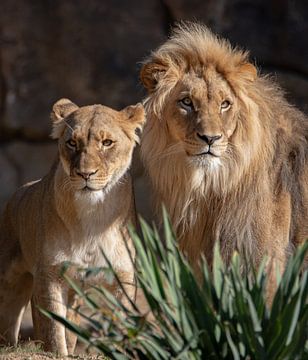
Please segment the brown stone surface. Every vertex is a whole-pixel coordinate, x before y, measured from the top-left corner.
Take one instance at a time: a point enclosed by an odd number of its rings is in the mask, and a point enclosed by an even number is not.
[[[36,144],[18,141],[14,141],[0,147],[0,167],[2,170],[0,173],[0,185],[3,189],[0,196],[0,208],[3,208],[4,204],[7,199],[20,185],[33,180],[39,179],[47,173],[55,158],[56,150],[56,143],[34,143]]]
[[[19,182],[18,181],[18,177],[17,170],[12,162],[6,155],[2,148],[0,148],[0,189],[1,189],[0,194],[0,209],[3,207],[5,202],[9,196],[13,193],[17,186]]]
[[[19,141],[17,141],[10,144],[6,147],[5,151],[7,155],[15,165],[18,170],[19,178],[19,183],[25,183],[30,181],[39,179],[47,173],[51,167],[56,157],[57,149],[56,142],[44,143],[37,143],[33,144]]]
[[[288,100],[292,103],[296,105],[301,109],[307,113],[308,113],[308,77],[304,77],[297,73],[285,71],[279,71],[279,70],[275,72],[276,76],[276,79],[285,91],[285,95]]]
[[[149,49],[149,44],[156,46],[163,38],[163,30],[160,26],[162,14],[160,3],[154,0],[144,2],[134,1],[125,2],[108,0],[102,1],[60,0],[31,2],[24,0],[2,0],[0,20],[1,28],[1,71],[5,86],[4,103],[4,113],[1,120],[7,128],[21,129],[28,137],[43,136],[49,132],[49,125],[45,118],[49,113],[52,103],[61,97],[67,97],[79,104],[100,103],[119,108],[139,100],[142,91],[137,88],[138,80],[136,63],[146,55]]]

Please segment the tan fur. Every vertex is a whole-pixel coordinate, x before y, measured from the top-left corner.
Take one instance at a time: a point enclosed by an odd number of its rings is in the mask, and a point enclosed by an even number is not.
[[[179,25],[169,40],[155,51],[144,63],[141,72],[141,80],[149,92],[145,105],[148,120],[144,132],[141,148],[143,159],[156,192],[157,207],[163,202],[168,210],[182,249],[186,252],[196,268],[198,260],[203,252],[211,265],[214,241],[220,241],[223,258],[228,262],[234,250],[246,255],[251,263],[257,266],[265,253],[271,256],[282,270],[288,255],[296,244],[303,242],[308,236],[308,120],[302,113],[287,103],[277,85],[266,77],[258,75],[255,67],[248,62],[247,53],[232,48],[228,41],[218,38],[202,25],[188,23]],[[202,135],[222,136],[209,147],[213,155],[205,154],[209,149]],[[193,102],[193,107],[189,109],[182,104],[186,96]],[[228,111],[222,108],[225,99],[232,103]]]
[[[60,271],[64,262],[68,261],[79,267],[105,266],[106,262],[100,250],[103,250],[118,273],[131,298],[134,296],[134,280],[133,265],[127,249],[134,255],[132,244],[126,229],[126,224],[135,222],[135,213],[131,179],[128,169],[130,165],[134,146],[137,139],[135,130],[141,127],[144,121],[144,108],[140,105],[128,107],[119,112],[101,105],[79,107],[65,98],[55,103],[51,116],[53,123],[52,137],[58,139],[59,156],[49,173],[41,180],[26,185],[19,189],[8,204],[1,220],[0,229],[0,332],[2,340],[11,344],[17,343],[21,318],[25,307],[32,296],[32,309],[36,338],[43,341],[45,349],[63,354],[74,351],[75,339],[65,335],[65,328],[58,323],[49,320],[38,311],[37,306],[70,318],[76,315],[69,309],[75,302],[74,296],[60,275]],[[71,276],[77,280],[85,280],[79,272],[71,270]],[[90,280],[104,284],[103,274]],[[113,140],[111,144],[104,140]]]

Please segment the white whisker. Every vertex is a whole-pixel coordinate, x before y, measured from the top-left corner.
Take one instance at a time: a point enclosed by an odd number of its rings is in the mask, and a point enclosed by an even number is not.
[[[66,120],[64,120],[64,122],[67,128],[68,127],[72,132],[73,134],[74,130],[69,124],[68,124]]]

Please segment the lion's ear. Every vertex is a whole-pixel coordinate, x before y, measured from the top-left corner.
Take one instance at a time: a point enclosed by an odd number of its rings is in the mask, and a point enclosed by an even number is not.
[[[62,120],[68,116],[73,112],[78,109],[78,106],[68,99],[64,98],[58,100],[53,106],[51,114],[51,118],[53,122],[57,122]]]
[[[240,66],[239,71],[242,77],[251,82],[253,82],[256,80],[257,76],[257,70],[255,66],[250,63],[245,63]]]
[[[140,103],[137,104],[128,106],[121,111],[128,119],[130,124],[132,124],[135,129],[142,129],[143,126],[145,121],[145,111],[143,105]]]
[[[50,116],[52,121],[52,127],[53,125],[51,136],[53,139],[57,139],[61,136],[63,132],[65,127],[65,123],[63,120],[73,112],[78,109],[78,106],[68,99],[64,98],[59,100],[53,105],[52,111]]]
[[[127,107],[120,111],[125,115],[125,117],[129,120],[125,122],[125,124],[130,126],[130,133],[134,135],[133,136],[134,140],[138,143],[139,139],[139,135],[142,129],[145,122],[145,111],[143,105],[139,103],[135,105],[131,105]]]
[[[155,90],[156,86],[162,77],[166,72],[167,70],[167,66],[161,63],[153,61],[149,61],[142,66],[140,73],[140,77],[141,81],[145,87],[149,92],[153,92]]]

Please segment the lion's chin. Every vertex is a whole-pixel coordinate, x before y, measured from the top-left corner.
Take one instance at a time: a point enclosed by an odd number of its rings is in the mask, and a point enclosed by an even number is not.
[[[93,205],[103,201],[105,196],[105,193],[103,189],[93,190],[92,190],[88,187],[84,187],[84,188],[79,190],[75,192],[74,197],[75,195],[75,200],[78,202],[86,203],[90,205],[92,204]]]
[[[79,190],[79,191],[84,192],[92,192],[101,191],[104,189],[102,188],[95,188],[88,185],[85,185],[84,187]]]
[[[189,157],[189,163],[193,165],[194,166],[206,168],[207,171],[217,171],[218,169],[222,167],[222,162],[220,158],[220,157],[213,155],[209,153],[204,153],[206,154],[200,154],[192,156]]]

